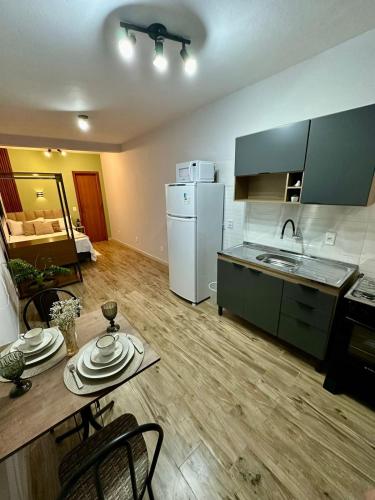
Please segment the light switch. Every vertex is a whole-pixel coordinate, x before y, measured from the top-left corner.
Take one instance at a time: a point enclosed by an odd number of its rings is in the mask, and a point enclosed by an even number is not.
[[[331,246],[335,245],[336,236],[336,232],[326,232],[325,237],[325,244],[327,245],[331,245]]]
[[[73,206],[72,209],[73,212],[76,212],[77,211],[77,207],[75,206]]]

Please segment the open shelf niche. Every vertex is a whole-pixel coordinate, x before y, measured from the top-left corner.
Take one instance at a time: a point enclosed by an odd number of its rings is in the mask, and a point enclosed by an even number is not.
[[[301,194],[303,185],[303,171],[298,172],[282,173],[269,173],[246,176],[237,176],[235,180],[235,200],[241,201],[287,203],[300,203]],[[293,199],[298,196],[298,200]]]

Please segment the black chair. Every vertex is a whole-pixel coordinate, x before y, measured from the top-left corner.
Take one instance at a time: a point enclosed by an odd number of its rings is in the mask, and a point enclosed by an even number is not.
[[[128,499],[141,500],[147,490],[150,500],[154,499],[151,483],[163,440],[163,430],[157,423],[150,423],[139,426],[135,417],[130,414],[124,414],[96,433],[68,453],[63,459],[59,468],[59,475],[62,488],[58,500],[81,500],[81,498],[107,500]],[[149,432],[156,432],[158,436],[151,463],[149,464],[147,449],[143,434]]]
[[[50,309],[53,303],[60,300],[59,293],[67,294],[71,298],[77,298],[73,293],[67,290],[56,288],[49,288],[38,292],[33,295],[27,302],[24,308],[23,313],[23,321],[27,329],[27,330],[31,329],[30,325],[27,319],[28,311],[33,302],[37,310],[42,321],[46,323],[49,328],[50,326]]]
[[[68,290],[56,288],[48,288],[34,294],[27,302],[23,310],[23,321],[28,331],[31,327],[27,319],[29,308],[33,302],[41,318],[50,328],[50,308],[55,301],[61,300],[58,294],[64,294],[71,298],[77,298],[73,293]],[[81,423],[78,425],[76,421],[76,426],[56,438],[57,444],[66,438],[78,432],[83,429],[83,440],[87,439],[90,425],[96,430],[102,429],[102,426],[98,423],[96,419],[115,405],[113,400],[101,409],[99,402],[96,402],[97,412],[93,414],[90,407],[84,409],[80,411],[81,419]]]

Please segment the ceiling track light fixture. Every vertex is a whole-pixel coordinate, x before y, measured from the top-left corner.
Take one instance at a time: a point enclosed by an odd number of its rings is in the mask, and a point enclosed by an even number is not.
[[[44,154],[47,158],[51,158],[53,151],[51,148],[49,148],[43,152]],[[56,148],[56,152],[60,154],[61,156],[65,157],[67,155],[66,151],[63,150],[58,148],[57,150]]]
[[[86,132],[90,129],[90,125],[88,117],[88,115],[83,114],[79,114],[77,118],[78,127],[83,131]]]
[[[136,41],[135,35],[131,31],[147,34],[155,42],[155,48],[153,64],[158,70],[162,72],[166,70],[168,66],[168,61],[164,54],[164,41],[168,40],[182,44],[182,48],[180,54],[183,61],[185,73],[191,76],[196,72],[197,66],[196,60],[187,51],[186,46],[191,44],[191,40],[179,35],[168,32],[167,28],[162,24],[158,23],[154,23],[147,27],[141,26],[126,22],[120,22],[120,26],[125,30],[125,36],[119,40],[119,48],[120,52],[125,59],[130,60],[134,54],[134,48]]]

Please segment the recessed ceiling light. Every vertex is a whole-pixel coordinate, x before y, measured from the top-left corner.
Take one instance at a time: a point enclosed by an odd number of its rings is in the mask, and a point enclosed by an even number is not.
[[[136,41],[134,34],[129,34],[127,30],[126,31],[125,36],[120,39],[118,44],[119,50],[122,56],[125,60],[129,61],[133,58],[134,54],[134,49]]]
[[[51,149],[47,149],[49,150],[44,151],[44,155],[48,158],[51,158],[52,154],[52,150]]]
[[[88,116],[83,114],[79,114],[78,117],[77,122],[79,127],[82,131],[87,132],[90,128],[90,124],[88,120]]]
[[[164,55],[163,45],[163,41],[161,40],[156,40],[155,43],[155,52],[153,61],[153,65],[158,69],[158,71],[162,72],[166,71],[166,70],[168,66],[168,62]]]
[[[197,69],[197,62],[195,58],[189,54],[186,48],[184,43],[182,49],[180,52],[180,54],[183,60],[185,73],[191,76],[195,74]]]

